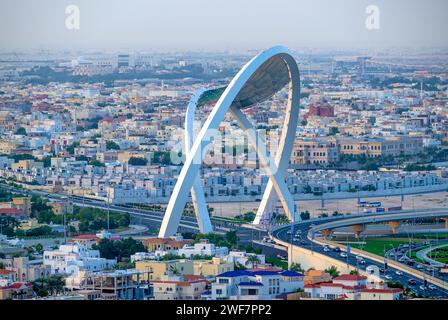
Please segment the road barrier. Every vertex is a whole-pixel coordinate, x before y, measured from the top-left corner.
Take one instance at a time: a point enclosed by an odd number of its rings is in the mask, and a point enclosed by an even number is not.
[[[387,260],[388,266],[390,266],[401,271],[411,274],[421,280],[425,280],[444,289],[444,290],[448,290],[448,283],[442,280],[414,269],[408,266],[392,260]],[[356,255],[373,260],[380,263],[384,263],[384,257],[358,249],[350,247],[350,252]],[[347,251],[347,246],[333,241],[315,238],[313,241],[310,234],[308,234],[308,239],[313,242],[322,245],[326,245],[335,247],[339,247]]]

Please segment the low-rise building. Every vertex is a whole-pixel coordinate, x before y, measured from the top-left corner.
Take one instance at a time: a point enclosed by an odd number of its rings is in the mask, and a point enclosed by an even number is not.
[[[194,265],[192,260],[184,259],[174,259],[176,260],[158,261],[147,260],[141,261],[137,261],[135,264],[135,270],[144,271],[150,271],[149,278],[144,280],[159,280],[163,276],[172,273],[180,275],[194,275]]]
[[[149,273],[148,271],[129,270],[116,270],[112,271],[107,271],[93,272],[83,271],[77,272],[67,277],[65,287],[69,290],[76,292],[80,291],[84,295],[90,294],[89,299],[96,299],[100,298],[106,300],[142,300],[149,299],[152,295],[151,287],[148,281]]]
[[[360,299],[363,300],[397,300],[401,299],[403,291],[402,289],[396,288],[383,288],[385,289],[377,288],[370,288],[368,289],[363,289],[360,294]]]
[[[332,278],[330,274],[320,270],[310,270],[306,272],[305,271],[304,281],[304,285],[314,284],[327,282],[331,282]]]
[[[192,244],[194,241],[191,239],[183,239],[182,236],[174,236],[169,238],[152,238],[146,239],[142,241],[143,245],[147,248],[148,252],[153,252],[157,250],[173,251],[181,249],[185,245]]]
[[[210,257],[219,256],[226,256],[229,251],[227,247],[216,247],[213,243],[209,243],[206,239],[202,239],[200,242],[193,245],[185,245],[177,251],[179,256],[184,256],[188,258],[195,256],[212,256]]]
[[[216,277],[216,282],[212,284],[211,299],[239,299],[248,300],[273,299],[282,294],[294,292],[303,289],[303,274],[292,271],[287,271],[272,268],[272,269],[259,270],[255,269],[251,270],[241,270],[228,272],[221,274]]]
[[[308,294],[310,298],[314,298],[328,300],[344,299],[355,300],[360,300],[360,292],[364,289],[366,289],[367,277],[363,276],[353,275],[342,275],[334,278],[332,282],[328,282],[313,284],[308,284],[304,286],[304,291]]]
[[[153,287],[155,300],[196,300],[201,299],[201,297],[207,288],[208,282],[202,277],[194,275],[187,275],[179,276],[170,274],[172,275],[163,275],[159,280],[155,280],[151,281]]]
[[[111,268],[116,265],[116,259],[109,259],[101,258],[98,250],[90,250],[81,245],[75,244],[71,244],[69,245],[61,245],[59,249],[50,251],[44,251],[44,257],[43,264],[51,267],[51,272],[58,274],[72,274],[81,270],[88,271],[99,271]]]
[[[234,262],[229,262],[219,257],[214,257],[210,260],[193,260],[194,266],[194,274],[200,276],[207,278],[213,278],[222,273],[234,270]]]
[[[33,285],[31,283],[27,282],[15,282],[5,286],[0,286],[0,300],[21,300],[30,299],[34,297]]]

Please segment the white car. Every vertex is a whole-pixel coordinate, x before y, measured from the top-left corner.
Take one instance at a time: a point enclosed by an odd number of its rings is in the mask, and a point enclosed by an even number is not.
[[[403,272],[402,272],[398,270],[394,273],[397,273],[395,274],[399,276],[403,275]]]
[[[340,255],[341,257],[346,258],[347,256],[348,255],[344,252],[341,252]]]
[[[428,287],[430,290],[434,290],[437,288],[433,285],[429,285]]]
[[[360,256],[356,256],[356,259],[360,261],[364,259]]]
[[[388,275],[387,276],[386,274],[385,279],[390,280],[392,280],[392,276]]]
[[[331,250],[327,247],[324,247],[323,251],[325,252],[329,252]]]
[[[419,290],[425,291],[426,289],[427,288],[423,285],[422,285],[418,287],[421,289]]]

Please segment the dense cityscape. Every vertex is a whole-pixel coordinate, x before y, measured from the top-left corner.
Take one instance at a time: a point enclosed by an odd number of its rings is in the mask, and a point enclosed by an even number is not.
[[[262,231],[255,231],[257,240],[244,240],[244,227],[254,219],[256,206],[269,179],[260,168],[255,155],[232,120],[224,122],[219,129],[226,134],[214,144],[202,172],[202,181],[213,223],[220,228],[221,235],[193,235],[194,215],[189,205],[183,213],[187,223],[182,233],[164,240],[156,237],[157,227],[180,171],[183,156],[171,157],[171,152],[182,143],[184,115],[189,96],[201,86],[215,87],[227,82],[250,56],[214,53],[165,55],[137,54],[92,54],[74,57],[36,53],[32,55],[2,55],[1,86],[1,157],[2,201],[1,290],[3,299],[211,299],[254,297],[272,299],[294,297],[298,299],[370,299],[374,293],[383,298],[431,297],[432,285],[416,294],[409,283],[402,283],[392,275],[381,275],[381,284],[372,284],[357,270],[340,270],[336,267],[304,270],[300,263],[287,264],[286,254],[269,244],[272,240],[260,235],[273,225],[287,222],[278,206]],[[302,107],[286,183],[300,210],[303,202],[319,202],[317,210],[301,211],[302,220],[362,212],[399,211],[410,202],[404,196],[437,192],[444,198],[448,189],[447,150],[448,135],[446,54],[434,54],[429,64],[424,53],[409,53],[407,60],[394,53],[372,57],[353,52],[323,52],[312,56],[298,52],[296,61],[302,61]],[[278,143],[283,115],[282,108],[286,93],[282,91],[269,101],[244,111],[264,132],[268,144]],[[430,270],[433,265],[405,252],[408,236],[392,238],[404,261],[420,263]],[[363,197],[384,197],[396,194],[401,203],[388,208],[363,201]],[[413,247],[434,240],[430,230],[415,236]],[[341,209],[332,212],[325,208],[325,199],[339,199]],[[363,244],[372,246],[383,238],[368,237],[376,232],[366,229]],[[415,223],[438,229],[439,219],[431,217]],[[437,260],[446,264],[443,247],[436,247]],[[204,122],[210,108],[200,109],[197,122]],[[336,236],[337,242],[353,235],[343,230]],[[384,242],[390,232],[379,225],[372,227],[383,231]],[[439,230],[437,241],[442,243],[447,231]],[[239,201],[255,209],[236,208]],[[345,199],[356,198],[357,204]]]
[[[356,48],[349,49],[302,46],[277,46],[247,50],[69,50],[43,49],[15,50],[2,46],[0,52],[0,300],[221,300],[293,300],[297,302],[315,300],[448,300],[448,50],[437,47]]]

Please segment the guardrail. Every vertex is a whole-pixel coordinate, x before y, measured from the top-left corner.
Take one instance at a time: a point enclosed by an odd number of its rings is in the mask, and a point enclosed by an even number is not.
[[[421,280],[425,280],[444,289],[444,290],[448,290],[448,283],[442,280],[414,269],[408,266],[392,260],[388,260],[388,265],[393,267],[397,269],[411,274],[415,276]],[[385,258],[378,255],[355,248],[351,248],[350,251],[355,254],[375,261],[380,263],[384,263]],[[308,239],[313,242],[322,245],[326,245],[340,247],[347,251],[347,246],[333,241],[321,239],[312,239],[311,235],[308,233]]]

